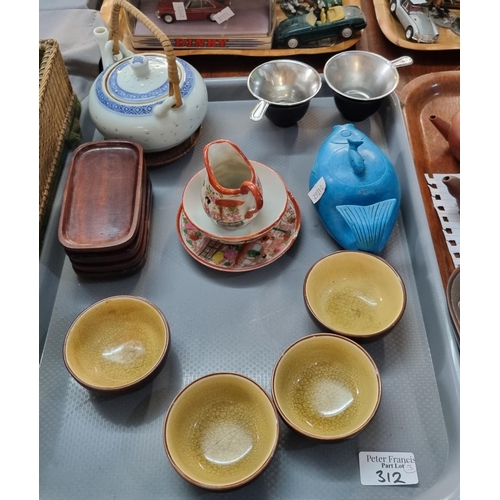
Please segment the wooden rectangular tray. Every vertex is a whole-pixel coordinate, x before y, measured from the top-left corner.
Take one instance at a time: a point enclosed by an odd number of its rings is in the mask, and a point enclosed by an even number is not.
[[[431,73],[417,78],[406,85],[401,92],[399,96],[408,133],[418,179],[422,194],[443,283],[445,287],[451,275],[455,268],[442,232],[441,223],[432,202],[430,193],[424,174],[453,174],[460,173],[460,163],[452,156],[447,142],[444,138],[429,120],[429,115],[436,115],[447,121],[460,109],[460,71],[448,71]]]
[[[108,140],[85,143],[78,147],[72,156],[64,189],[58,235],[60,242],[66,250],[82,252],[93,252],[119,250],[125,248],[132,243],[140,228],[140,218],[143,202],[143,192],[145,184],[145,170],[142,147],[133,142]]]

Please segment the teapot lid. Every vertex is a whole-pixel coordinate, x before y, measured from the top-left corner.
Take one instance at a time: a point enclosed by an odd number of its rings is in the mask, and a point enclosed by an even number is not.
[[[99,79],[103,78],[102,85],[98,85],[112,100],[131,105],[138,104],[153,103],[168,96],[169,91],[168,70],[168,63],[165,56],[154,54],[135,54],[112,66],[106,74],[101,74]],[[194,76],[188,64],[181,60],[177,59],[177,64],[179,72],[181,96],[185,97],[191,92],[194,82]]]

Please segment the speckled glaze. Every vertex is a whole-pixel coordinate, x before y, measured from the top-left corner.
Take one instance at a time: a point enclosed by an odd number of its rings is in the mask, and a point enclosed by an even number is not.
[[[396,223],[399,212],[401,193],[399,180],[393,165],[383,151],[366,135],[359,131],[352,123],[336,125],[330,135],[321,146],[310,174],[309,183],[310,191],[322,177],[325,182],[326,188],[320,199],[314,205],[324,226],[328,232],[345,250],[360,250],[377,254],[383,250]]]
[[[123,295],[106,298],[90,306],[77,317],[68,330],[63,347],[63,357],[66,367],[75,380],[88,389],[101,392],[108,392],[126,391],[138,388],[153,378],[166,358],[170,344],[170,330],[166,319],[161,311],[154,305],[143,298]]]
[[[287,348],[278,360],[274,368],[272,378],[272,395],[280,415],[291,428],[300,433],[315,439],[337,441],[352,437],[362,431],[373,418],[380,404],[382,387],[378,369],[369,354],[355,342],[335,334],[321,333],[307,336],[300,339]]]
[[[406,306],[406,289],[398,272],[383,259],[369,253],[357,251],[339,251],[321,258],[309,269],[304,280],[303,293],[306,305],[313,316],[321,325],[330,331],[360,341],[376,340],[389,333],[402,317]]]
[[[279,417],[271,399],[261,387],[249,378],[235,373],[213,373],[196,380],[187,386],[176,396],[166,415],[163,434],[165,451],[174,469],[186,480],[200,487],[212,490],[225,490],[237,488],[257,477],[267,466],[274,455],[279,440]]]

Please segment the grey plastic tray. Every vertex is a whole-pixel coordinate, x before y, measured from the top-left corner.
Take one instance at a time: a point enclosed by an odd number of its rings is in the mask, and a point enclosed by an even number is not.
[[[225,493],[208,492],[186,483],[172,468],[162,446],[162,427],[169,404],[183,386],[202,375],[219,371],[232,371],[249,376],[270,393],[271,371],[283,349],[300,337],[320,331],[307,312],[301,291],[306,271],[320,257],[340,249],[324,229],[307,194],[309,173],[319,148],[335,124],[344,123],[325,84],[296,128],[278,129],[265,119],[254,123],[248,117],[255,102],[246,89],[246,78],[207,80],[210,104],[199,143],[186,156],[167,166],[150,171],[153,188],[152,230],[147,264],[139,274],[120,280],[100,282],[80,281],[57,243],[58,204],[54,208],[41,263],[40,339],[43,350],[39,371],[39,498],[48,500],[109,499],[179,499],[183,498],[387,500],[413,498],[434,500],[459,499],[459,353],[448,311],[399,103],[395,95],[386,98],[378,114],[356,125],[386,152],[396,167],[402,186],[401,215],[382,256],[399,271],[407,287],[408,301],[404,317],[392,333],[366,347],[380,368],[383,390],[381,406],[374,420],[359,436],[342,443],[322,443],[302,437],[282,425],[277,454],[262,475],[241,489]],[[302,226],[295,244],[278,260],[260,269],[239,273],[227,273],[204,266],[192,258],[181,245],[176,230],[176,216],[184,186],[203,167],[201,153],[205,143],[224,137],[238,144],[250,159],[259,161],[278,171],[301,207]],[[136,294],[151,300],[163,310],[172,330],[172,347],[166,365],[154,381],[136,393],[113,397],[96,396],[78,385],[68,374],[62,360],[62,343],[68,327],[80,312],[95,301],[116,294]],[[415,456],[420,484],[412,486],[363,486],[360,482],[358,455],[360,451],[412,452]]]

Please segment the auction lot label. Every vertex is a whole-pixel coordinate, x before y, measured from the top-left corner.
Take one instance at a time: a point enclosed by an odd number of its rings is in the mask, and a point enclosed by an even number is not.
[[[415,460],[413,453],[395,452],[359,452],[360,478],[361,484],[366,485],[398,486],[418,484],[418,477]]]

